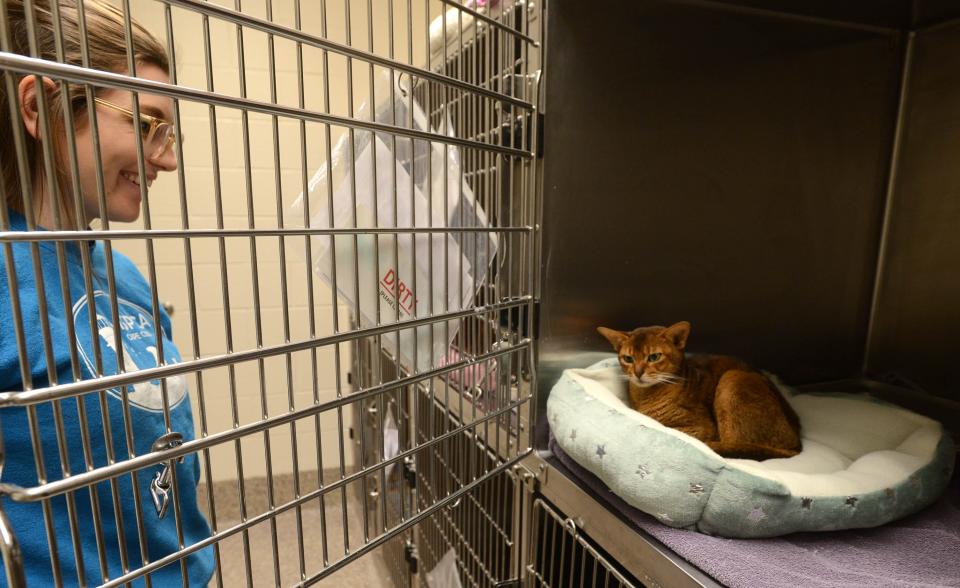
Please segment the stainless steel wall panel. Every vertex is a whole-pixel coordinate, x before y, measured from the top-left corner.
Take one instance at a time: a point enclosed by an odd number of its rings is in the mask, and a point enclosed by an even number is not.
[[[867,364],[868,371],[878,374],[894,373],[915,383],[927,391],[960,401],[960,389],[956,386],[954,346],[960,326],[960,167],[960,76],[960,23],[916,34],[903,119],[902,146],[890,203],[889,224],[880,278],[874,329]]]
[[[862,361],[900,80],[901,43],[899,33],[882,34],[648,0],[619,6],[617,18],[597,19],[594,7],[576,3],[552,3],[549,21],[550,48],[545,130],[544,249],[541,366],[541,390],[550,390],[559,369],[590,360],[586,353],[607,350],[607,343],[593,331],[598,324],[621,327],[692,320],[691,350],[733,353],[783,375],[788,382],[816,381],[859,373]]]
[[[911,18],[912,20],[912,29],[917,30],[934,26],[949,20],[960,18],[960,4],[954,0],[914,0]]]
[[[758,11],[766,11],[779,18],[801,18],[830,20],[851,25],[860,25],[876,27],[897,28],[905,27],[910,21],[912,4],[911,0],[847,0],[840,2],[829,0],[676,0],[677,2],[700,6],[715,5],[726,5],[733,9],[752,9]]]

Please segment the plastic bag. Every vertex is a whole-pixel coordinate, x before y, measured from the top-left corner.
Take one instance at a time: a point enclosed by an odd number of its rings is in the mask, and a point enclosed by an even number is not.
[[[457,565],[456,552],[454,548],[450,548],[444,555],[432,570],[426,573],[426,582],[429,588],[462,588]]]
[[[470,308],[499,245],[494,232],[456,232],[457,227],[489,227],[487,217],[462,175],[458,147],[371,131],[355,130],[352,158],[349,133],[343,135],[332,151],[332,174],[325,163],[316,172],[308,185],[310,228],[441,228],[441,232],[315,236],[311,239],[317,275],[336,288],[337,296],[353,311],[360,327],[382,325]],[[399,348],[394,334],[383,334],[380,344],[411,373],[437,366],[458,331],[458,320],[400,330]],[[383,72],[376,78],[375,95],[378,100],[374,121],[406,127],[411,117],[416,130],[431,131],[427,117],[408,89],[400,85],[400,76]],[[303,218],[304,196],[302,192],[290,209],[295,218]],[[369,120],[369,104],[363,104],[356,117]],[[394,85],[394,111],[391,117],[391,81]]]

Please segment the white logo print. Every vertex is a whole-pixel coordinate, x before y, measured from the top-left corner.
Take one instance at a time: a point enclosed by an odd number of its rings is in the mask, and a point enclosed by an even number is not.
[[[121,298],[117,298],[119,331],[124,370],[128,373],[159,366],[157,333],[154,329],[151,314],[145,309]],[[112,375],[117,373],[116,328],[108,317],[112,316],[107,295],[101,291],[94,291],[94,310],[101,354],[102,374]],[[79,351],[90,373],[95,374],[93,337],[90,332],[90,317],[91,309],[87,297],[83,295],[73,307],[73,316]],[[160,380],[151,380],[133,384],[127,388],[128,398],[132,405],[146,410],[159,411],[163,409],[163,398]],[[166,378],[167,398],[171,408],[179,404],[186,395],[186,382],[183,374]],[[180,361],[179,355],[168,339],[163,347],[165,364],[174,364]],[[114,397],[123,398],[120,390],[116,388],[107,391]]]

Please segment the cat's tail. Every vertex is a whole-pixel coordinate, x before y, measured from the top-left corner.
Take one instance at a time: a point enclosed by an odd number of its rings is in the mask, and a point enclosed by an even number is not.
[[[746,442],[716,441],[709,441],[706,444],[717,453],[724,457],[733,458],[761,460],[777,458],[787,458],[795,456],[800,452],[799,449],[790,449],[768,446]]]

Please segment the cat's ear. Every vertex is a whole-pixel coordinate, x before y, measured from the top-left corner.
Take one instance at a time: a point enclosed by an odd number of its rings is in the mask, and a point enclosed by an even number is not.
[[[663,336],[669,340],[674,346],[681,350],[685,348],[688,336],[689,336],[691,326],[689,322],[685,321],[681,321],[670,326],[664,331]]]
[[[612,344],[614,349],[618,351],[629,336],[627,333],[618,331],[604,327],[598,327],[597,331],[607,339]]]

